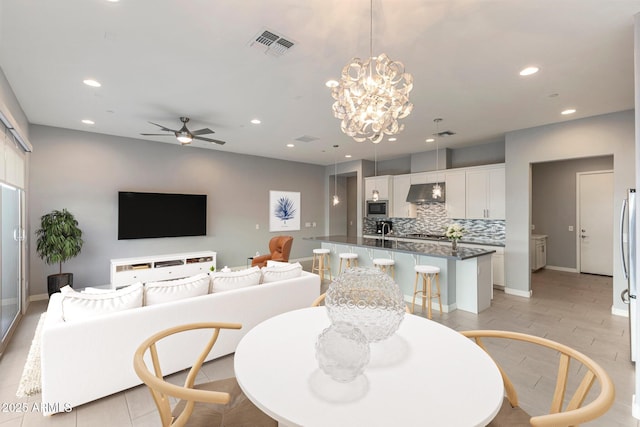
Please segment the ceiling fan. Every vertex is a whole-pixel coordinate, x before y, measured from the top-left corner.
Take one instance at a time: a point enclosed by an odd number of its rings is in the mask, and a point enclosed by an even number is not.
[[[226,142],[201,136],[199,135],[211,134],[216,132],[208,128],[205,128],[194,131],[189,130],[186,125],[190,119],[187,117],[180,117],[180,120],[184,125],[178,130],[171,129],[156,123],[148,122],[154,125],[160,127],[162,131],[173,133],[179,142],[183,145],[188,145],[195,139],[214,143],[222,145]],[[144,136],[166,136],[170,134],[165,133],[161,134],[141,133]]]

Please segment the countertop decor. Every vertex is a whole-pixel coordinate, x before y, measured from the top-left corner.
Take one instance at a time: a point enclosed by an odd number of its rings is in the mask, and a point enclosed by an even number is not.
[[[445,236],[451,241],[452,245],[452,251],[457,251],[457,246],[458,240],[462,238],[464,234],[464,229],[460,224],[454,223],[447,226],[447,228],[445,232]]]

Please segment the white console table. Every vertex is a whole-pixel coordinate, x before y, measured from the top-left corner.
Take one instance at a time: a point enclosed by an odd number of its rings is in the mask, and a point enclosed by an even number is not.
[[[211,267],[216,267],[216,252],[210,251],[203,251],[201,252],[194,252],[130,258],[112,259],[110,262],[110,277],[111,287],[115,289],[121,287],[137,282],[160,281],[164,280],[177,279],[203,273],[208,273]]]

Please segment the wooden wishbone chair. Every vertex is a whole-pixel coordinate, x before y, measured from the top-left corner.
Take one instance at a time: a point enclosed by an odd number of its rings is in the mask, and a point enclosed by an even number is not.
[[[609,410],[615,400],[615,390],[614,385],[609,376],[603,368],[587,356],[570,347],[548,339],[516,332],[492,330],[461,331],[466,337],[474,339],[477,344],[491,356],[484,344],[484,339],[507,339],[525,342],[551,349],[555,354],[559,354],[559,358],[555,389],[548,414],[532,417],[520,408],[516,390],[512,382],[500,365],[496,363],[503,379],[506,396],[500,412],[488,426],[516,426],[525,425],[551,427],[575,426],[598,418]],[[576,362],[580,368],[579,372],[584,374],[581,381],[564,409],[565,394],[568,390],[569,370],[571,362]],[[596,381],[600,384],[600,390],[595,399],[583,406],[586,397]]]
[[[319,306],[324,302],[326,295],[326,293],[323,293],[320,295],[312,302],[311,307],[315,307]],[[405,312],[409,314],[411,314],[410,310],[409,310],[408,306],[405,305]]]
[[[277,426],[277,422],[263,413],[246,398],[240,389],[235,378],[231,378],[195,385],[196,376],[218,338],[221,329],[240,329],[243,325],[235,323],[209,322],[200,322],[173,327],[157,333],[145,340],[136,350],[133,363],[135,372],[149,388],[158,409],[163,427],[179,427],[189,425],[221,426],[224,419],[225,425],[234,425],[234,418],[240,418],[239,422],[243,425],[266,427]],[[175,334],[198,329],[211,329],[212,333],[202,352],[198,356],[193,366],[189,370],[183,387],[166,381],[163,376],[157,346],[158,341]],[[182,400],[175,408],[172,415],[170,404],[170,396]],[[144,358],[147,352],[151,355],[152,371],[147,365]],[[197,404],[204,403],[209,405]]]

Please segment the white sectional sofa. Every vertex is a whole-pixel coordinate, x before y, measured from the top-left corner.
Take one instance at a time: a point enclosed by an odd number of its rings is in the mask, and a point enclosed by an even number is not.
[[[43,408],[49,408],[45,415],[63,411],[132,387],[142,383],[133,370],[133,353],[142,341],[158,331],[180,324],[204,321],[238,322],[244,326],[239,330],[222,330],[208,360],[233,353],[240,340],[249,330],[262,321],[281,313],[309,306],[320,293],[320,280],[318,275],[302,271],[298,277],[216,292],[159,304],[139,307],[74,321],[66,321],[63,305],[64,295],[58,292],[51,297],[42,331],[41,354],[42,398]],[[163,365],[163,373],[168,374],[190,367],[194,361],[194,356],[201,351],[206,340],[204,331],[198,331],[187,336],[183,335],[159,348]]]

